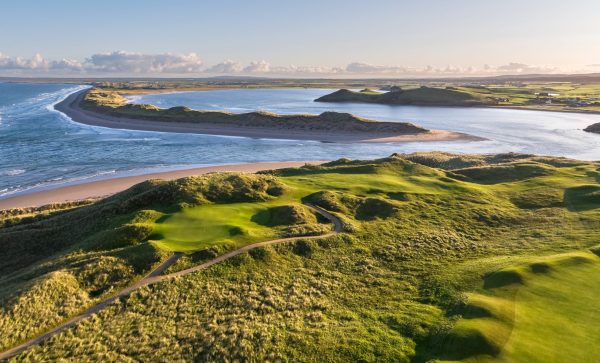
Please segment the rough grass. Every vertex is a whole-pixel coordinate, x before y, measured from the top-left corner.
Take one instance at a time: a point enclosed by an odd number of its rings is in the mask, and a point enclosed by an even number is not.
[[[555,314],[555,311],[539,312],[547,302],[537,305],[503,291],[519,291],[543,277],[571,267],[542,257],[595,247],[600,226],[600,205],[593,198],[597,181],[597,164],[521,155],[471,156],[421,154],[417,157],[401,155],[370,161],[341,160],[323,165],[275,171],[254,176],[216,175],[169,182],[144,183],[109,199],[26,224],[0,229],[0,241],[18,246],[24,239],[6,236],[54,226],[52,234],[39,235],[57,251],[48,259],[26,257],[21,260],[22,268],[1,277],[3,301],[18,301],[42,275],[59,271],[70,273],[87,299],[108,293],[115,282],[126,284],[159,260],[160,252],[133,232],[131,241],[114,249],[103,249],[92,239],[109,232],[117,236],[135,226],[152,226],[153,238],[158,238],[160,225],[172,224],[172,231],[162,231],[163,242],[170,232],[197,242],[197,227],[218,230],[209,243],[184,258],[173,271],[215,257],[232,247],[230,226],[286,236],[290,228],[329,226],[298,217],[304,213],[284,206],[297,206],[305,200],[334,212],[343,220],[345,233],[325,239],[307,240],[260,249],[195,274],[142,289],[90,319],[15,358],[30,361],[69,359],[81,360],[247,361],[425,361],[434,357],[455,359],[512,354],[509,358],[528,357],[505,337],[520,330],[535,352],[535,337],[544,337],[556,330],[541,323],[537,332],[515,322],[513,304],[531,308],[529,316]],[[41,331],[55,323],[56,317],[34,303],[29,311],[9,320],[11,326],[24,326],[33,314]],[[69,221],[91,213],[94,223],[81,234],[62,240]],[[489,168],[485,183],[452,171],[470,167]],[[582,345],[599,336],[581,321],[572,328],[580,332]],[[295,225],[274,225],[272,211],[286,211],[284,220]],[[557,299],[556,293],[541,287],[531,294]],[[545,172],[526,173],[519,169],[523,164]],[[5,348],[17,339],[9,334],[2,337]],[[22,258],[6,249],[0,251],[11,258]],[[432,167],[431,163],[443,163],[447,170]],[[249,243],[241,239],[233,243]]]

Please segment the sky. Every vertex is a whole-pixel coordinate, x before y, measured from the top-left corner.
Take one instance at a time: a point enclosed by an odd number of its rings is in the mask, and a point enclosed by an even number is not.
[[[412,76],[600,72],[600,23],[597,19],[600,9],[600,0],[504,0],[500,1],[458,0],[447,1],[437,0],[304,0],[300,1],[246,0],[193,1],[189,0],[104,0],[100,1],[62,0],[1,0],[0,5],[0,75],[108,75],[203,76],[225,74],[304,76]]]

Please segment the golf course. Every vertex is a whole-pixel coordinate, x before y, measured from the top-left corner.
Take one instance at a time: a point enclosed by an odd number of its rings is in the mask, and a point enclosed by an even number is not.
[[[11,361],[54,360],[64,358],[114,361],[159,360],[243,361],[248,355],[262,361],[363,361],[393,361],[538,362],[593,361],[599,353],[600,330],[590,323],[600,318],[597,307],[600,264],[600,174],[598,163],[523,154],[463,155],[444,153],[413,153],[372,160],[341,159],[323,164],[251,173],[215,173],[169,181],[151,180],[106,198],[34,208],[6,210],[0,213],[1,286],[0,345],[2,352],[35,340],[7,358]]]

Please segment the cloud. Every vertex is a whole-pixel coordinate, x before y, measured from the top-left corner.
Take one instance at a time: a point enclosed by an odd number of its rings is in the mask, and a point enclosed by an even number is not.
[[[256,75],[288,77],[407,77],[439,77],[484,76],[519,74],[548,74],[560,72],[558,68],[543,66],[533,66],[518,62],[511,62],[500,66],[484,65],[480,67],[459,67],[450,65],[443,67],[426,66],[422,67],[412,67],[400,65],[377,65],[361,62],[353,62],[343,67],[311,66],[300,66],[294,65],[282,66],[272,65],[265,60],[254,61],[245,66],[239,62],[229,59],[211,66],[204,66],[202,59],[196,53],[182,54],[165,53],[157,54],[148,54],[120,51],[93,54],[82,62],[74,59],[48,60],[36,53],[32,58],[12,57],[0,53],[0,74],[15,75],[58,75],[63,76],[72,74],[109,75],[113,74],[124,75],[198,75],[223,74]],[[593,64],[586,67],[600,67],[600,64]],[[582,73],[586,70],[578,70],[571,73]]]
[[[86,69],[90,71],[102,73],[152,74],[166,73],[173,74],[198,73],[203,70],[203,62],[197,54],[193,53],[182,55],[168,53],[158,54],[146,54],[121,51],[117,51],[109,53],[102,53],[94,54],[85,61]]]
[[[302,66],[291,65],[287,66],[271,66],[269,72],[274,74],[287,75],[309,76],[320,75],[330,75],[341,74],[345,72],[342,68],[329,67],[319,66]]]
[[[388,66],[374,65],[366,63],[355,62],[347,65],[345,69],[347,73],[354,74],[382,76],[421,76],[425,77],[444,76],[484,76],[510,74],[539,73],[554,73],[560,70],[556,68],[540,66],[531,66],[526,64],[514,62],[499,66],[491,66],[487,64],[480,68],[471,66],[465,67],[459,67],[450,65],[443,67],[435,67],[431,66],[419,67],[393,66]]]
[[[231,60],[226,60],[222,62],[214,65],[206,70],[207,74],[208,73],[218,74],[216,73],[225,74],[238,73],[243,70],[243,66],[238,62]]]
[[[472,67],[457,67],[448,65],[448,66],[441,68],[437,68],[430,65],[423,67],[391,66],[374,65],[366,63],[355,62],[347,65],[345,69],[347,73],[365,75],[410,76],[427,76],[460,75],[469,75],[477,71]]]
[[[50,64],[38,53],[29,59],[18,57],[13,58],[0,54],[0,69],[11,70],[45,70],[50,68]]]
[[[260,60],[262,61],[254,61],[252,62],[247,66],[243,69],[243,72],[248,73],[269,73],[271,69],[270,63],[264,60]]]
[[[512,62],[505,65],[489,69],[493,72],[505,74],[526,73],[550,73],[558,71],[554,68],[538,66],[532,66],[522,63]]]
[[[83,65],[78,60],[64,59],[57,61],[47,61],[39,52],[29,59],[20,57],[11,58],[0,53],[0,70],[4,70],[16,72],[27,72],[42,73],[54,71],[83,71]]]
[[[59,61],[52,61],[51,64],[51,69],[58,70],[71,71],[75,71],[79,72],[85,70],[84,66],[81,62],[77,60],[67,59],[62,59]]]
[[[349,73],[372,74],[396,74],[407,73],[408,69],[404,67],[396,66],[382,66],[374,65],[366,63],[355,62],[347,65],[345,69]]]

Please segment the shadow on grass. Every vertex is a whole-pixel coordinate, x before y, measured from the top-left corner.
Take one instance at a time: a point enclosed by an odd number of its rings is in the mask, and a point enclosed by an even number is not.
[[[566,189],[564,193],[564,205],[571,211],[585,211],[600,208],[600,186],[592,185],[584,185]]]

